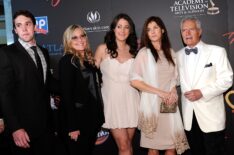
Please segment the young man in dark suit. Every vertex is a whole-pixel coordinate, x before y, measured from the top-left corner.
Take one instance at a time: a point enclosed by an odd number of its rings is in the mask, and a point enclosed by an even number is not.
[[[13,17],[13,22],[14,32],[18,35],[18,40],[14,43],[6,47],[0,49],[0,101],[5,123],[8,127],[9,131],[13,138],[14,144],[13,142],[12,150],[14,155],[39,155],[52,154],[52,144],[53,132],[51,124],[52,117],[49,98],[52,84],[52,77],[50,73],[49,55],[47,50],[37,44],[34,36],[36,25],[35,17],[28,10],[20,10],[15,13]]]

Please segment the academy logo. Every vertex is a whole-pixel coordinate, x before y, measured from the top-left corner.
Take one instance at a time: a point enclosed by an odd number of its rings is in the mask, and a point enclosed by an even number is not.
[[[180,17],[190,15],[205,15],[209,6],[209,1],[207,0],[175,0],[171,6],[170,7],[170,11],[176,16]]]

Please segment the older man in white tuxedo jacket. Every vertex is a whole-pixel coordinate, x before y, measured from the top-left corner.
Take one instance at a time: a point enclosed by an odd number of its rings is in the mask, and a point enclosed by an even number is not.
[[[184,42],[187,46],[179,51],[177,53],[178,66],[180,78],[180,83],[182,94],[182,112],[184,125],[191,149],[192,155],[223,155],[225,120],[225,110],[223,94],[229,88],[232,86],[233,78],[233,72],[228,59],[225,49],[218,46],[206,44],[200,40],[202,32],[200,21],[194,17],[183,19],[181,23],[181,34]]]

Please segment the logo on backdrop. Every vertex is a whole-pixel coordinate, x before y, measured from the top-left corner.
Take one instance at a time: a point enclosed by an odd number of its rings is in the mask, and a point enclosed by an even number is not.
[[[109,135],[109,131],[105,129],[101,129],[98,133],[97,135],[97,139],[95,143],[95,145],[99,145],[102,144],[108,139]]]
[[[220,7],[216,7],[214,2],[212,1],[214,0],[209,0],[211,5],[210,6],[207,10],[207,14],[211,15],[215,15],[220,13],[219,8]]]
[[[84,26],[85,31],[88,32],[100,32],[107,31],[109,30],[109,26],[107,25],[103,25],[99,24],[101,20],[101,13],[100,15],[99,11],[95,10],[96,11],[89,11],[86,16],[87,22],[88,22],[90,26]]]
[[[60,0],[50,0],[52,4],[49,4],[53,7],[55,7],[59,5],[60,1]],[[48,0],[46,0],[48,3],[49,0]]]
[[[225,96],[225,100],[228,106],[232,109],[232,113],[234,113],[234,105],[230,100],[230,96],[234,94],[234,90],[232,90],[228,92]]]
[[[211,15],[215,15],[220,13],[219,8],[218,6],[217,8],[213,0],[175,0],[172,6],[170,6],[170,10],[175,16],[179,17],[191,15],[194,16],[207,15],[205,14]]]
[[[47,43],[49,44],[43,44],[43,47],[47,49],[48,49],[49,53],[49,55],[61,55],[63,51],[63,44],[51,43]]]
[[[230,46],[233,42],[234,44],[234,30],[233,32],[229,32],[222,35],[225,37],[227,36],[229,40],[229,42]]]
[[[47,34],[48,32],[48,21],[47,16],[41,16],[39,17],[35,17],[36,21],[37,28],[36,29],[36,33],[43,34]]]
[[[87,15],[87,21],[90,23],[98,23],[101,19],[100,15],[98,11],[92,12],[94,11],[90,11]]]

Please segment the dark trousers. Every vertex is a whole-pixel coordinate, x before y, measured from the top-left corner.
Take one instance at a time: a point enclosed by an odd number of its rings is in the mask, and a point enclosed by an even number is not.
[[[54,146],[53,141],[54,143],[54,137],[53,133],[50,134],[48,133],[45,134],[40,136],[41,137],[35,138],[31,138],[30,141],[29,146],[30,144],[30,148],[21,148],[13,144],[12,149],[12,154],[15,155],[48,155],[46,154],[50,155],[54,154],[55,149]]]
[[[201,130],[197,122],[197,120],[195,116],[195,114],[193,114],[193,118],[192,127],[191,131],[186,131],[186,133],[191,150],[191,155],[224,155],[225,138],[224,140],[225,133],[224,130],[215,132],[205,133],[202,131]]]
[[[85,130],[80,130],[80,134],[77,140],[78,141],[71,140],[67,133],[60,133],[60,138],[61,136],[62,140],[64,143],[67,153],[67,155],[92,155],[94,150],[95,144],[97,137],[97,133],[99,132],[99,128],[88,128]]]
[[[12,143],[11,138],[7,131],[6,130],[2,133],[0,133],[0,155],[11,155],[11,145]]]

